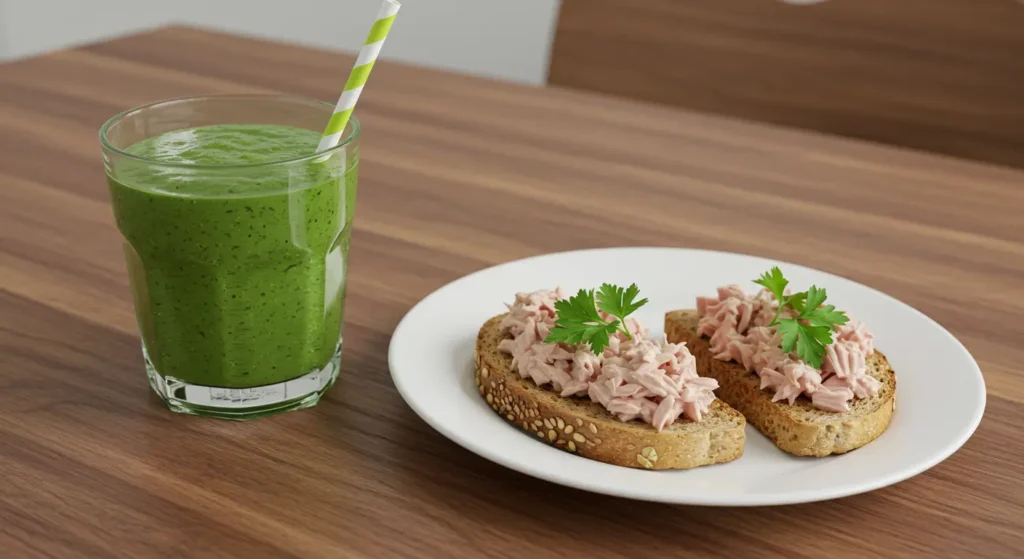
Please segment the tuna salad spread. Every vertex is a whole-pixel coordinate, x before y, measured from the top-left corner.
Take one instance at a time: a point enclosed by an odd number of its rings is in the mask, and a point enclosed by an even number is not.
[[[584,397],[600,404],[622,421],[640,420],[650,424],[659,432],[681,416],[699,422],[715,398],[713,392],[718,386],[717,380],[697,376],[695,359],[684,344],[657,343],[648,339],[648,331],[634,318],[625,318],[622,322],[626,331],[617,331],[609,336],[607,345],[596,355],[589,344],[545,343],[557,320],[556,302],[567,298],[561,288],[517,294],[500,325],[503,330],[513,336],[500,342],[499,350],[512,355],[512,367],[522,378],[531,380],[539,386],[548,385],[563,397]],[[609,319],[608,313],[601,312],[602,318]]]
[[[820,368],[815,368],[792,353],[785,353],[782,348],[782,338],[777,326],[770,326],[778,311],[778,305],[771,292],[764,290],[755,295],[747,295],[738,285],[718,287],[718,297],[698,297],[697,304],[699,319],[698,334],[710,337],[711,352],[716,359],[736,362],[760,377],[760,387],[775,392],[772,401],[787,400],[791,405],[802,395],[808,398],[816,408],[834,412],[848,411],[850,400],[875,396],[880,388],[880,382],[867,373],[866,359],[874,352],[874,339],[863,323],[851,320],[834,328],[832,343],[826,345]],[[793,312],[789,307],[782,309],[781,317],[792,318]]]

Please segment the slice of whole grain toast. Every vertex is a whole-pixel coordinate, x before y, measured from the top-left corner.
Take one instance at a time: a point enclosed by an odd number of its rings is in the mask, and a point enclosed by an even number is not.
[[[742,455],[745,435],[745,421],[739,413],[720,400],[715,401],[699,423],[680,418],[659,433],[651,425],[637,420],[625,422],[611,414],[600,404],[583,397],[563,397],[548,387],[540,387],[531,380],[522,378],[511,366],[512,356],[497,349],[500,341],[511,336],[501,331],[500,322],[504,314],[489,319],[479,331],[474,355],[475,375],[480,394],[496,413],[520,429],[557,448],[599,461],[626,467],[653,469],[686,469],[734,460]]]
[[[716,395],[744,415],[748,422],[770,439],[782,450],[797,455],[818,457],[849,452],[874,440],[887,428],[895,407],[896,376],[885,356],[877,350],[867,358],[868,373],[881,382],[882,386],[877,396],[850,401],[850,411],[840,413],[825,411],[814,407],[806,397],[799,397],[792,406],[786,401],[772,402],[772,393],[761,389],[759,377],[734,361],[722,361],[712,357],[709,338],[697,335],[698,316],[696,310],[679,310],[667,313],[665,317],[665,331],[668,341],[675,343],[685,342],[696,359],[699,375],[717,379],[720,386]]]

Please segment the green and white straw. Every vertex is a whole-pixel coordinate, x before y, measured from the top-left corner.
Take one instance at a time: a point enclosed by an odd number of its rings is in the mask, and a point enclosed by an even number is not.
[[[359,54],[342,93],[317,148],[318,152],[336,146],[342,137],[346,126],[391,27],[397,13],[401,7],[399,2],[394,0],[384,0],[375,21]]]

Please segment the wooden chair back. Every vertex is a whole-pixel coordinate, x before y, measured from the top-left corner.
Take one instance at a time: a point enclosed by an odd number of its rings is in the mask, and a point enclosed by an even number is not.
[[[676,105],[680,107],[813,130],[1024,168],[1024,0],[830,0],[810,5],[793,5],[805,0],[603,0],[563,0],[549,72],[549,83]]]

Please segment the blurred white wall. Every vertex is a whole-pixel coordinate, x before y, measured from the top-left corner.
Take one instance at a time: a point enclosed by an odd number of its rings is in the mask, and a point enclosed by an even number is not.
[[[380,4],[376,0],[0,0],[0,60],[19,58],[171,23],[184,23],[333,50],[356,51],[362,43]],[[381,57],[532,84],[544,84],[560,0],[405,0]]]
[[[0,0],[0,59],[10,59],[24,57],[74,45],[129,33],[159,25],[169,20],[169,13],[173,0],[166,2],[159,1],[135,2],[128,0]]]

